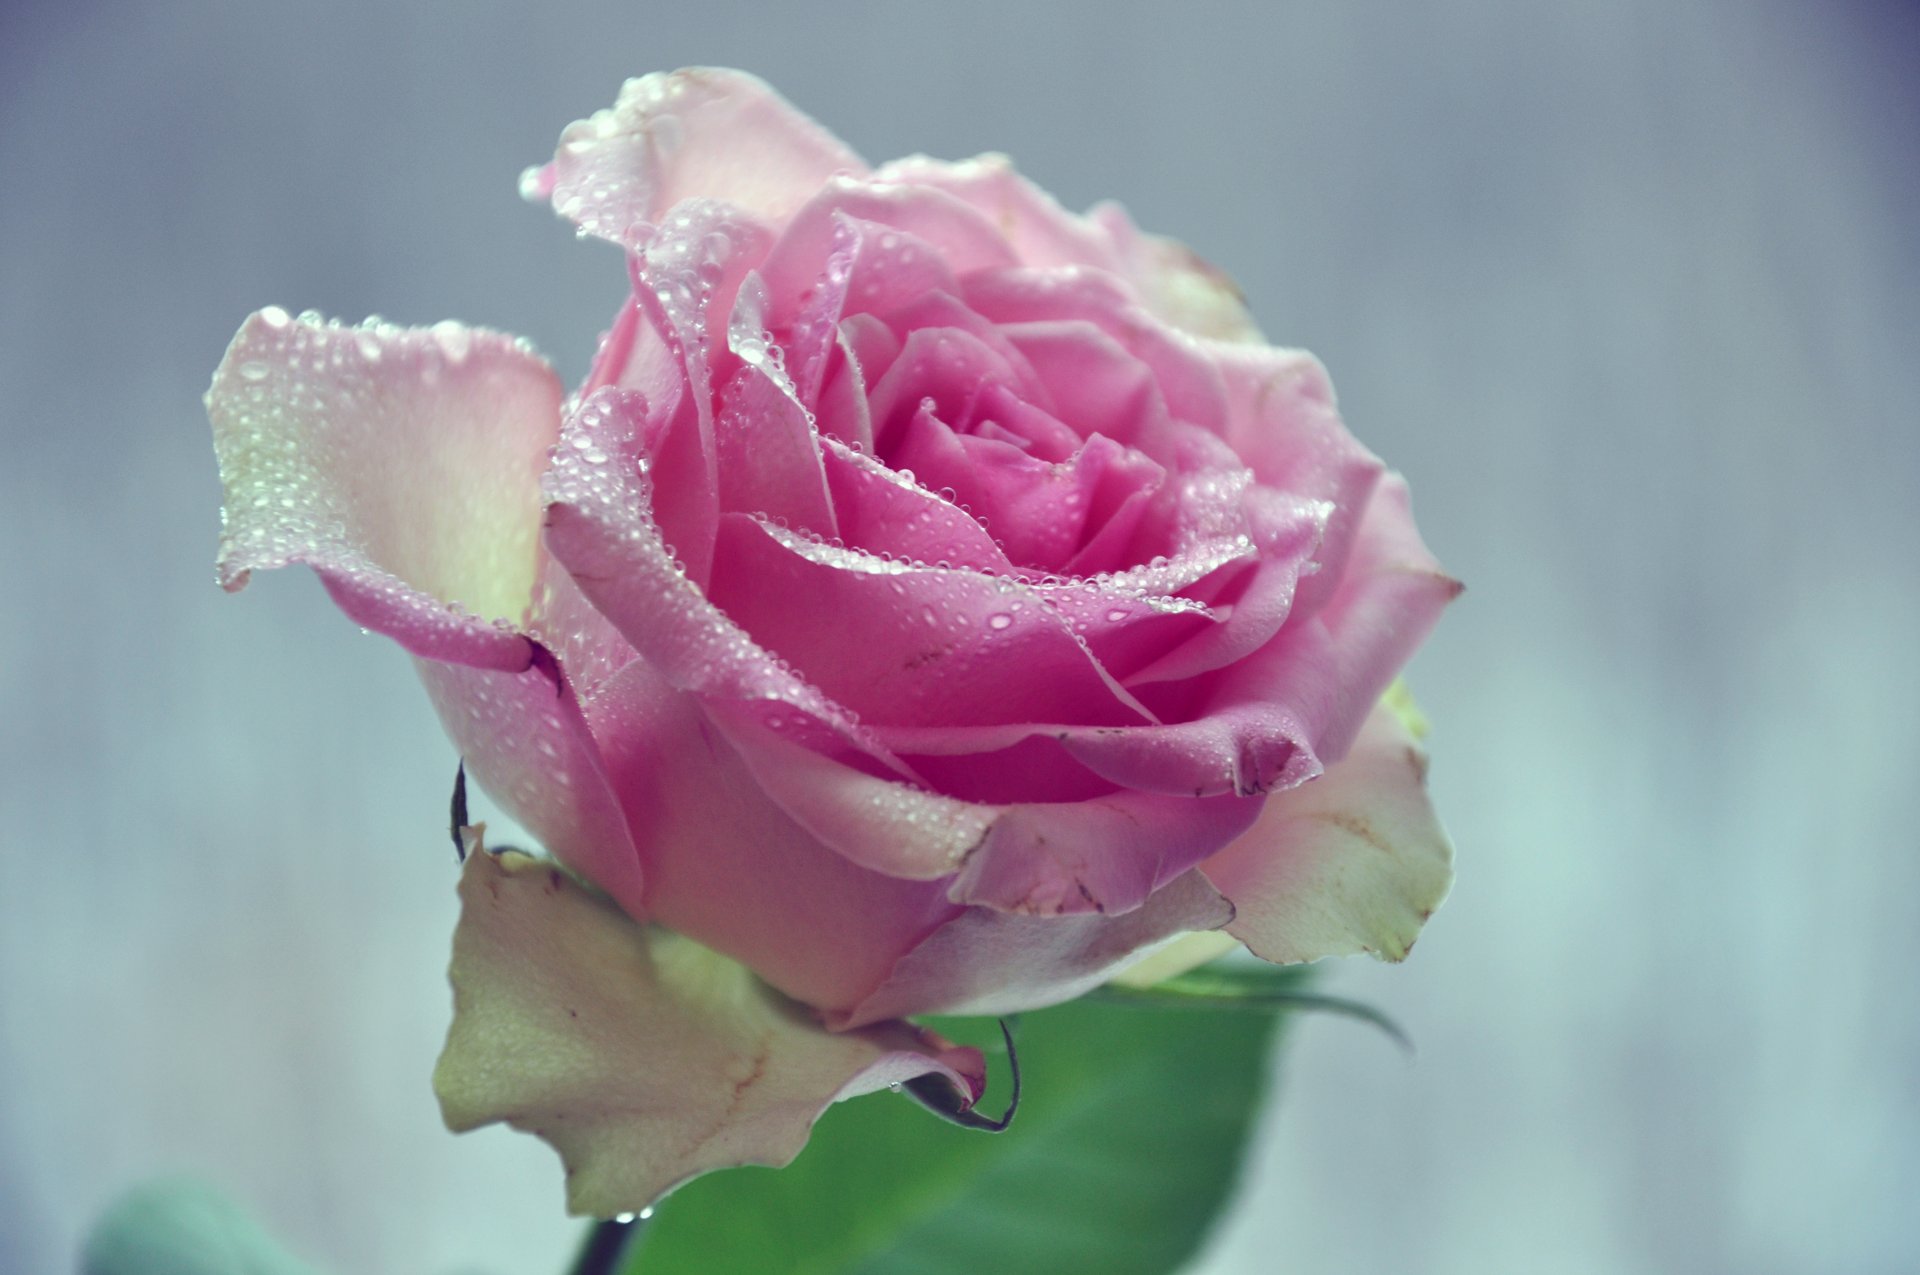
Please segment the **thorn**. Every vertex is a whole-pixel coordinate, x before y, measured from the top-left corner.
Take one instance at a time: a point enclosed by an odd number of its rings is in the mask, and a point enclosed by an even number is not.
[[[464,762],[463,756],[458,764],[451,802],[451,834],[458,862],[464,864],[467,851],[462,830],[469,825]]]

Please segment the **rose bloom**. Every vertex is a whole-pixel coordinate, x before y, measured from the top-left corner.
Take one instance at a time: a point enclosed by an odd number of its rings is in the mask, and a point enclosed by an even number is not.
[[[553,162],[525,175],[522,192],[626,252],[633,288],[574,395],[523,342],[459,325],[345,327],[268,308],[246,321],[217,373],[208,399],[227,496],[219,573],[230,590],[258,569],[308,563],[347,615],[405,647],[471,773],[561,864],[617,904],[595,918],[722,954],[809,1011],[795,1040],[879,1042],[817,1066],[800,1130],[830,1097],[931,1068],[977,1086],[975,1061],[898,1021],[924,1012],[1007,1013],[1073,998],[1184,933],[1217,932],[1274,962],[1365,950],[1399,960],[1446,890],[1450,852],[1422,793],[1424,755],[1382,696],[1457,589],[1416,534],[1405,486],[1345,430],[1319,362],[1264,342],[1230,281],[1181,245],[1140,232],[1114,204],[1071,215],[995,155],[952,164],[915,156],[874,169],[749,75],[698,69],[630,81],[613,107],[566,129]],[[1201,942],[1160,969],[1222,950]],[[660,1073],[706,1065],[662,1056]]]

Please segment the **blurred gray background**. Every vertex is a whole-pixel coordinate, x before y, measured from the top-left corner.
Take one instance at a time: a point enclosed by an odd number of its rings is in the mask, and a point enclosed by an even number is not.
[[[1341,964],[1328,985],[1388,1007],[1420,1041],[1411,1065],[1376,1035],[1327,1019],[1299,1030],[1234,1211],[1197,1272],[1886,1272],[1920,1268],[1920,1031],[1911,966],[1920,889],[1916,546],[1920,546],[1920,22],[1908,6],[1823,3],[1104,4],[627,4],[164,4],[7,6],[0,21],[0,487],[8,530],[0,556],[0,1271],[63,1271],[89,1217],[136,1179],[181,1168],[213,1177],[310,1259],[339,1273],[558,1272],[574,1239],[549,1151],[499,1129],[457,1140],[441,1130],[427,1081],[449,1012],[443,973],[455,904],[444,807],[454,759],[399,652],[340,618],[305,573],[223,597],[211,579],[219,492],[199,396],[240,318],[264,303],[421,323],[452,316],[529,335],[574,381],[626,286],[617,256],[515,198],[515,176],[631,74],[702,61],[754,69],[871,158],[1003,149],[1072,207],[1117,196],[1145,226],[1184,238],[1239,279],[1271,337],[1325,357],[1354,430],[1411,477],[1427,539],[1469,587],[1412,671],[1436,727],[1433,785],[1461,849],[1457,890],[1404,968]]]

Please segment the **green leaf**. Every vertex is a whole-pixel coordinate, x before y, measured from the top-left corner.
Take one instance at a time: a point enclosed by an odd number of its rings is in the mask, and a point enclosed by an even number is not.
[[[1266,1079],[1281,1006],[1249,1003],[1244,1012],[1195,1014],[1092,999],[1020,1016],[1014,1032],[1026,1086],[1020,1111],[1007,1133],[987,1134],[948,1126],[900,1095],[882,1093],[842,1103],[823,1116],[803,1154],[787,1169],[740,1168],[700,1178],[666,1199],[625,1257],[623,1275],[775,1270],[800,1275],[948,1275],[1086,1270],[1113,1275],[1162,1275],[1192,1256],[1233,1185]],[[994,1020],[950,1019],[933,1023],[939,1031],[987,1050],[996,1082],[982,1107],[997,1115],[1006,1101],[1007,1066]]]
[[[1144,987],[1109,985],[1089,994],[1095,998],[1119,1004],[1175,1009],[1232,1011],[1261,1007],[1284,1011],[1317,1011],[1347,1017],[1373,1025],[1410,1055],[1416,1051],[1412,1039],[1396,1021],[1374,1006],[1346,998],[1304,990],[1292,967],[1257,966],[1243,967],[1218,962]]]
[[[290,1255],[249,1216],[217,1189],[189,1178],[145,1183],[113,1203],[97,1222],[86,1240],[80,1263],[81,1275],[314,1275],[314,1268]]]

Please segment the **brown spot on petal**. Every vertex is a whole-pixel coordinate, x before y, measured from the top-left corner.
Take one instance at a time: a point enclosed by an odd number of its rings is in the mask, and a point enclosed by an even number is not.
[[[1380,837],[1373,828],[1369,820],[1359,816],[1337,812],[1313,812],[1310,817],[1338,828],[1385,854],[1394,854],[1393,847]]]

